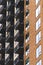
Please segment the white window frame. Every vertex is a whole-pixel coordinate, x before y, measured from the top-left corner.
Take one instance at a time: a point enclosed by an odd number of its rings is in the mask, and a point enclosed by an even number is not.
[[[37,5],[40,0],[36,0],[36,5]]]
[[[40,9],[41,11],[40,4],[36,10],[36,18],[40,13]]]
[[[36,58],[38,58],[41,54],[41,44],[36,50]]]
[[[42,65],[42,60],[39,60],[36,65]]]
[[[36,23],[36,30],[38,30],[41,25],[41,19],[39,18]]]
[[[36,44],[38,44],[41,39],[41,30],[36,36]]]

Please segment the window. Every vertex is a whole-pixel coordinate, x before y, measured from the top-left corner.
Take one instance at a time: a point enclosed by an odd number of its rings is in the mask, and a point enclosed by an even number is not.
[[[36,18],[40,13],[40,4],[36,10]]]
[[[26,21],[26,31],[29,27],[29,21]]]
[[[40,17],[36,23],[36,30],[38,30],[41,25],[41,20]]]
[[[36,45],[41,39],[41,30],[36,36]]]
[[[29,10],[27,8],[26,13],[26,17],[29,13]]]
[[[38,62],[37,63],[36,65],[42,65],[42,61],[41,60]]]
[[[40,0],[36,0],[36,5],[37,5]]]
[[[29,59],[30,58],[26,59],[26,65],[29,65]]]
[[[38,58],[41,53],[41,44],[36,50],[36,58]]]
[[[26,48],[26,57],[28,55],[29,51],[29,44]]]
[[[29,38],[29,33],[27,33],[26,36],[26,44],[28,42]]]
[[[29,0],[26,0],[26,5],[30,4],[29,3]]]

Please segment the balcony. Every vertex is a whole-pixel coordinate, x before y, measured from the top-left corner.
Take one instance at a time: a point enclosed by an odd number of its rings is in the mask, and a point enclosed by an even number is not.
[[[10,55],[9,54],[5,54],[5,65],[9,62],[10,58]]]
[[[17,6],[20,1],[21,0],[15,0],[15,6]]]
[[[2,33],[0,33],[0,41],[2,38]]]
[[[14,59],[13,57],[14,61],[14,65],[16,65],[19,61],[19,54],[15,54],[14,52]]]
[[[2,44],[0,42],[0,51],[2,48]]]
[[[11,27],[11,23],[6,21],[6,31]]]
[[[7,52],[10,48],[10,43],[5,43],[5,52]]]
[[[11,1],[7,1],[7,10],[10,10],[11,6]]]
[[[18,18],[17,21],[15,17],[14,20],[14,28],[17,28],[20,22]]]
[[[0,54],[0,62],[2,58],[2,54]]]
[[[0,22],[0,32],[1,30],[3,27],[3,26]]]
[[[16,52],[19,48],[19,42],[15,42],[14,40],[14,52]]]
[[[2,6],[4,5],[0,5],[0,13],[1,13],[4,7]]]
[[[15,8],[17,7],[14,8],[15,12],[15,17],[17,17],[18,16],[20,12],[20,8]]]
[[[6,32],[6,40],[10,39],[10,32]]]
[[[0,14],[0,22],[3,18],[3,14]]]
[[[19,30],[15,30],[14,28],[14,40],[18,39],[16,38],[19,37]]]

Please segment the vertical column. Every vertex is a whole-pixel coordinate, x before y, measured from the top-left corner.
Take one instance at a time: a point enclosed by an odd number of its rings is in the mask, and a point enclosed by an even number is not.
[[[5,62],[4,56],[5,58],[5,35],[6,29],[5,31],[6,27],[6,0],[0,0],[0,65],[4,65],[4,60]]]
[[[14,47],[13,49],[14,43],[14,0],[7,0],[6,3],[6,35],[5,48],[5,65],[13,65],[13,54],[14,50],[13,52]]]

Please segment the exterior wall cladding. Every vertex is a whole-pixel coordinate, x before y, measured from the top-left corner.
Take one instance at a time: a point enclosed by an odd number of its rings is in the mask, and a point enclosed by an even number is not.
[[[0,65],[43,65],[43,0],[0,0]]]

